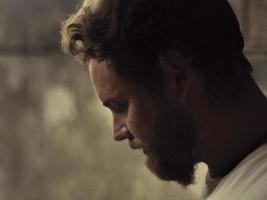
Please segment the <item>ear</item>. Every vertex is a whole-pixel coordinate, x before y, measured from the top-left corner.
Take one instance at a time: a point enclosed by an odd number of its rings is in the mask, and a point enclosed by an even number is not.
[[[167,51],[163,54],[160,57],[161,66],[162,66],[164,72],[166,72],[167,79],[173,80],[176,84],[176,87],[182,87],[182,86],[188,77],[189,74],[191,69],[191,59],[189,58],[184,57],[182,54],[175,50],[172,49]]]

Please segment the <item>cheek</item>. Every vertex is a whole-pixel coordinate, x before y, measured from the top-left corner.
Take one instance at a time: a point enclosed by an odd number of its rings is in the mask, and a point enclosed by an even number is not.
[[[139,105],[132,106],[129,110],[128,114],[127,121],[128,128],[133,135],[138,138],[142,141],[144,142],[147,141],[150,136],[151,135],[155,125],[155,111],[149,106],[143,104],[139,104]]]

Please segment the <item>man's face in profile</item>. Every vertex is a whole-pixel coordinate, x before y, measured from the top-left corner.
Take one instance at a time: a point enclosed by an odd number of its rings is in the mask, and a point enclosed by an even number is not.
[[[193,177],[195,160],[193,152],[195,148],[195,134],[194,127],[189,114],[168,95],[170,92],[168,88],[162,88],[161,97],[152,96],[144,87],[129,81],[122,80],[113,72],[107,67],[105,62],[99,62],[91,58],[89,66],[90,76],[97,95],[102,102],[104,106],[108,107],[111,111],[113,116],[113,139],[120,141],[126,139],[131,143],[138,139],[142,142],[141,148],[147,157],[146,164],[151,171],[160,178],[164,180],[170,180],[177,181],[183,185],[187,185],[193,182]]]

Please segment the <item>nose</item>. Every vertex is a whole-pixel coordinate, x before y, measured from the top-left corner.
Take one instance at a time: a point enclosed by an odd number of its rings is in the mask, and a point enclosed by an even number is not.
[[[123,126],[117,130],[115,128],[113,131],[113,139],[117,141],[121,141],[125,139],[131,139],[133,137],[132,134],[131,134],[126,126]]]

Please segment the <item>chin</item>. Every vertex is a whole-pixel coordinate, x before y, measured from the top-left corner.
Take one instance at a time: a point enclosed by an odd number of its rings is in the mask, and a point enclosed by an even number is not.
[[[155,159],[155,157],[150,155],[147,155],[146,165],[150,171],[160,179],[166,181],[174,181],[186,187],[187,186],[194,183],[195,178],[194,175],[195,169],[195,165],[192,161],[188,160],[186,162],[182,161],[182,160],[178,162],[175,160],[169,159],[171,160],[165,159]]]

